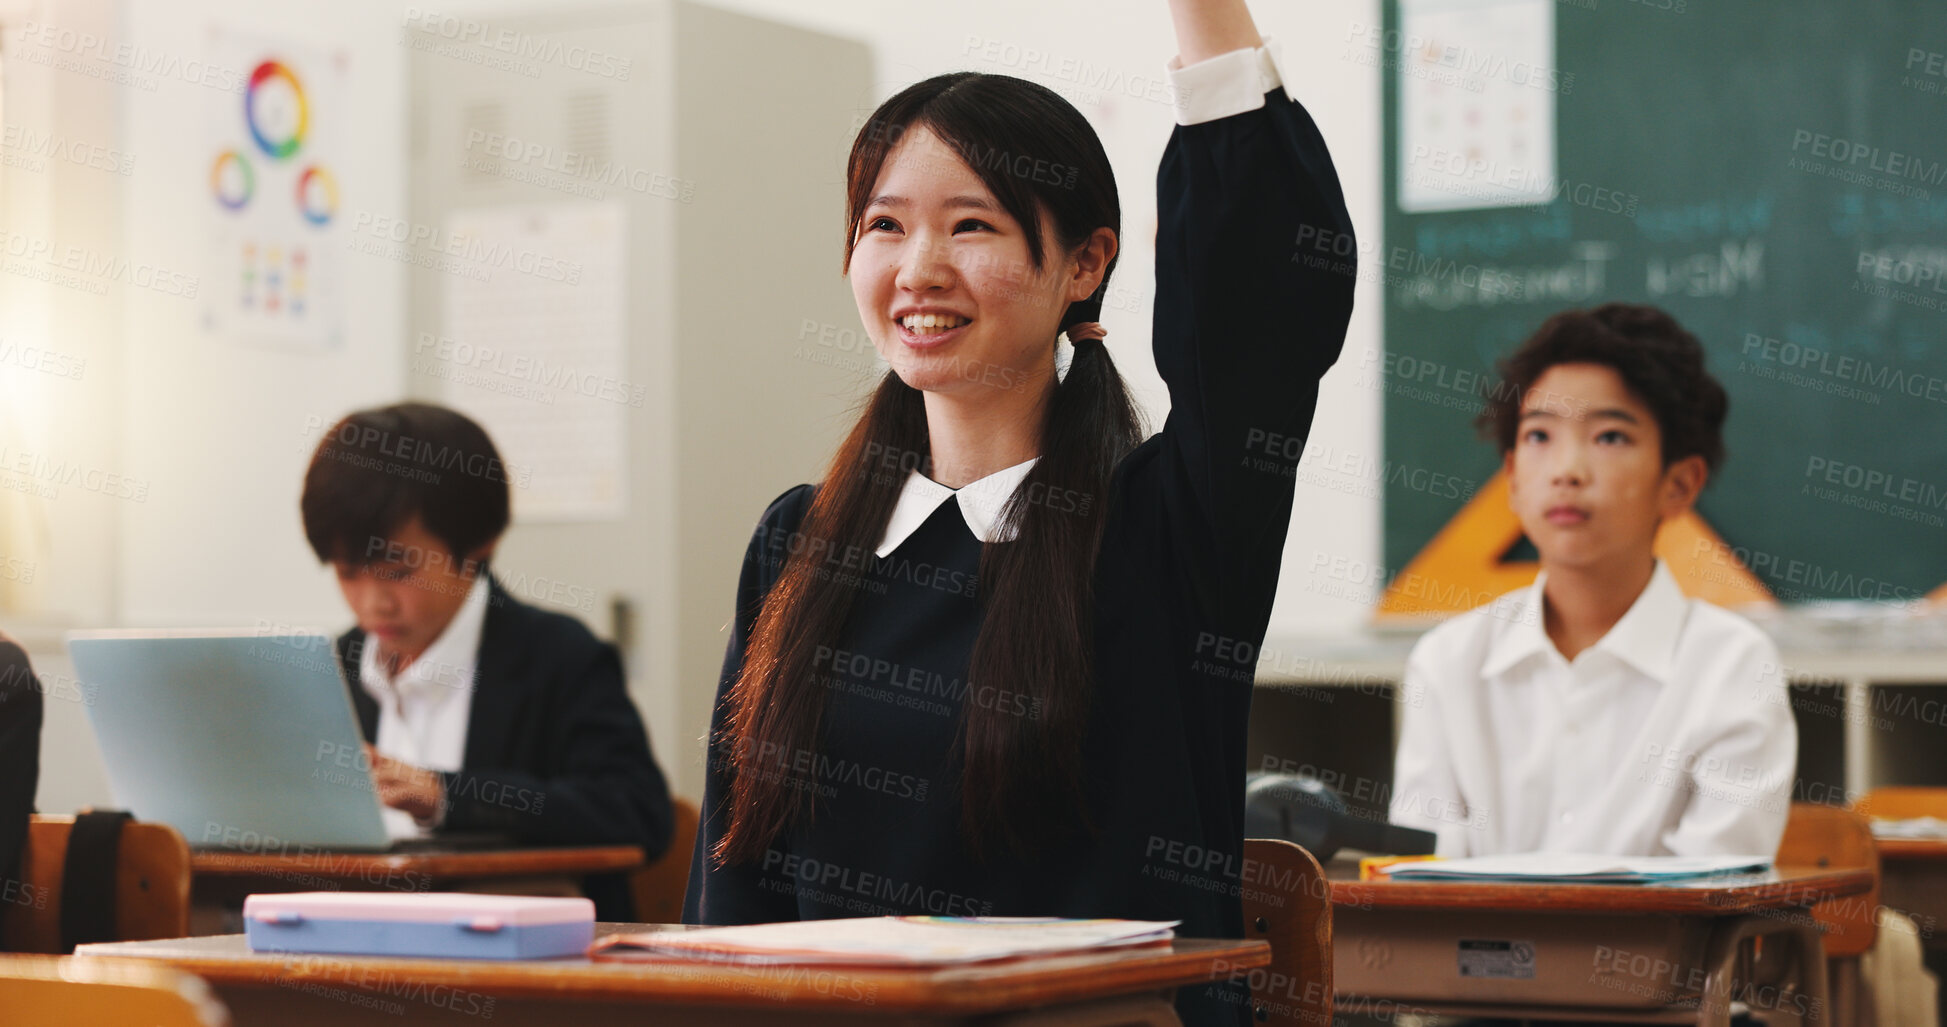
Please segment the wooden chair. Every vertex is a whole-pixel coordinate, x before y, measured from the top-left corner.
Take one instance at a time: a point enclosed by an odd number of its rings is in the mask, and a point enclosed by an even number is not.
[[[1332,890],[1317,860],[1301,846],[1283,839],[1246,839],[1244,844],[1243,905],[1246,937],[1269,941],[1273,955],[1270,966],[1249,971],[1255,1023],[1302,1023],[1317,1027],[1329,1027],[1333,1022]]]
[[[191,874],[189,849],[182,835],[169,825],[131,821],[123,826],[119,843],[116,888],[116,940],[124,941],[182,937],[188,934]],[[68,838],[75,819],[71,816],[36,815],[31,822],[19,876],[23,885],[19,901],[0,905],[0,951],[57,954],[61,952],[60,905]]]
[[[134,960],[102,960],[33,956],[0,956],[0,1005],[7,1027],[67,1027],[74,1024],[142,1025],[146,1027],[228,1027],[229,1013],[200,978],[165,966]]]
[[[700,812],[696,805],[682,798],[673,798],[674,828],[669,847],[660,858],[632,872],[630,876],[630,889],[637,919],[645,923],[671,924],[680,923],[693,849],[699,828]]]
[[[1823,804],[1793,803],[1776,859],[1782,864],[1870,868],[1875,876],[1872,890],[1867,894],[1819,903],[1809,910],[1823,931],[1834,1018],[1842,1026],[1859,1022],[1862,999],[1860,959],[1876,943],[1882,878],[1879,857],[1867,818],[1858,812]]]

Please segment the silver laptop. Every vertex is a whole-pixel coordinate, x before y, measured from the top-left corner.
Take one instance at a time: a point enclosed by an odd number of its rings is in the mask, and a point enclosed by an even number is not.
[[[192,846],[271,854],[327,849],[383,849],[392,847],[363,752],[362,738],[329,636],[301,632],[178,630],[72,632],[67,641],[78,679],[96,690],[97,701],[88,707],[117,807],[142,820],[167,823],[178,829]]]

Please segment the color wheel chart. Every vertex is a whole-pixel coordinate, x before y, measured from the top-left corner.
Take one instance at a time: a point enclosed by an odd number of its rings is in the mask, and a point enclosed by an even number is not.
[[[309,348],[333,347],[341,342],[342,318],[339,290],[344,232],[338,171],[346,59],[297,44],[277,43],[212,29],[209,35],[213,62],[238,69],[246,85],[240,93],[215,93],[210,100],[206,193],[197,199],[211,221],[211,271],[205,325],[240,342]]]

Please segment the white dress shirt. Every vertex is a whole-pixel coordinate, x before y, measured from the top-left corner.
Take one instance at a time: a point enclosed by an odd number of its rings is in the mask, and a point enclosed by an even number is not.
[[[360,685],[377,702],[380,712],[374,747],[384,756],[434,771],[454,771],[462,768],[480,644],[489,595],[488,577],[479,574],[457,612],[442,633],[396,678],[387,673],[375,640],[368,638],[361,655]],[[406,811],[386,807],[382,810],[388,831],[395,838],[422,837],[443,818],[444,813],[422,824]]]
[[[1413,647],[1401,695],[1403,721],[1390,814],[1395,822],[1437,832],[1439,855],[1456,857],[1546,851],[1625,855],[1773,855],[1784,830],[1795,772],[1796,732],[1776,647],[1756,626],[1724,609],[1685,596],[1660,560],[1649,583],[1624,616],[1593,646],[1567,661],[1546,634],[1541,617],[1545,578],[1434,628]]]
[[[1014,540],[1015,532],[1004,528],[1000,519],[1005,505],[1037,461],[1037,457],[995,472],[955,490],[936,482],[915,470],[909,472],[875,555],[885,558],[920,527],[942,503],[955,500],[970,532],[984,543]]]

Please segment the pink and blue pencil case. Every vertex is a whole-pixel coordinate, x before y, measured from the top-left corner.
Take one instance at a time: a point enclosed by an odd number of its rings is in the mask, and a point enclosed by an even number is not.
[[[475,959],[538,959],[582,955],[593,940],[594,906],[590,899],[456,893],[315,892],[248,895],[244,907],[247,946],[254,952],[320,953]]]

